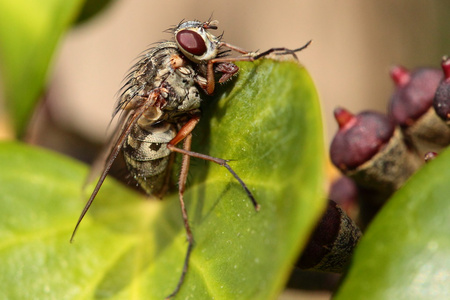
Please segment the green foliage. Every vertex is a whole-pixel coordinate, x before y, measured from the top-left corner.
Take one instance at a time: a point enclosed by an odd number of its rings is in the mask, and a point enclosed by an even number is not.
[[[238,78],[213,97],[205,99],[206,108],[198,129],[194,133],[194,150],[221,158],[235,159],[229,163],[247,184],[261,205],[261,210],[256,212],[241,187],[227,170],[219,166],[193,159],[188,187],[185,198],[195,241],[187,276],[177,299],[273,299],[282,289],[296,259],[324,205],[324,153],[320,111],[315,87],[305,69],[294,62],[263,61],[242,64]],[[87,172],[86,167],[53,153],[16,143],[2,143],[0,147],[0,263],[0,298],[19,299],[87,299],[101,298],[124,299],[162,299],[173,290],[181,272],[187,244],[176,191],[161,201],[148,200],[111,180],[106,181],[80,228],[73,244],[69,243],[70,234],[89,193],[81,193],[81,186]]]
[[[43,1],[27,0],[17,0],[13,1],[0,1],[0,65],[7,108],[10,114],[17,135],[22,137],[36,104],[44,89],[52,57],[58,42],[60,38],[76,17],[84,1],[80,0],[47,0]]]
[[[450,151],[446,151],[422,169],[409,180],[406,185],[395,194],[370,226],[357,249],[349,272],[335,298],[342,299],[450,299],[450,241],[449,237],[450,225],[448,218],[450,211],[448,195],[450,195],[450,171],[448,167],[450,163]]]

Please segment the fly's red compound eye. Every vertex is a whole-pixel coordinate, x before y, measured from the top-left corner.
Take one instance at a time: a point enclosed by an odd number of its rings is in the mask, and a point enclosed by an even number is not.
[[[206,45],[202,37],[197,33],[193,31],[189,30],[183,30],[179,32],[178,32],[176,36],[177,41],[180,46],[187,52],[193,55],[199,56],[203,54],[207,51]]]

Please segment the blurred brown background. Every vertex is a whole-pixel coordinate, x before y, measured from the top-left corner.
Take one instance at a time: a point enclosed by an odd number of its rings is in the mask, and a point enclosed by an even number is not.
[[[225,31],[224,40],[249,50],[266,49],[274,46],[299,47],[311,38],[314,42],[310,47],[299,55],[300,61],[308,68],[318,88],[325,122],[326,142],[330,140],[337,129],[331,112],[338,105],[343,106],[354,112],[367,109],[385,110],[392,87],[388,72],[390,66],[399,63],[409,68],[426,65],[439,67],[441,56],[450,53],[450,1],[359,1],[355,0],[339,1],[292,1],[288,0],[270,1],[205,1],[115,0],[95,18],[74,28],[62,42],[59,54],[55,62],[50,93],[51,105],[56,120],[68,129],[74,129],[94,141],[106,139],[105,129],[110,119],[117,92],[125,75],[136,57],[153,42],[171,38],[164,30],[184,19],[207,20],[213,13],[213,18],[219,20],[219,32]]]

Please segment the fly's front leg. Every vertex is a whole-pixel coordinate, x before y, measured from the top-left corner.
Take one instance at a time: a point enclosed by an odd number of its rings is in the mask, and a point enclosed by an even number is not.
[[[245,50],[241,48],[224,42],[220,42],[219,47],[225,47],[232,50],[244,55],[248,55],[252,53],[252,52]]]
[[[255,60],[268,55],[272,53],[276,52],[276,55],[286,55],[290,54],[291,55],[296,59],[298,59],[295,53],[303,50],[309,46],[312,42],[312,40],[311,40],[306,43],[306,44],[299,48],[295,49],[290,49],[283,47],[276,48],[272,48],[256,55],[253,57],[254,59]]]
[[[290,49],[285,47],[278,47],[269,49],[261,53],[254,52],[250,52],[236,46],[222,42],[221,44],[220,42],[220,47],[226,47],[230,49],[252,58],[251,60],[255,60],[268,55],[275,52],[278,52],[277,55],[283,55],[290,54],[294,56],[297,60],[296,54],[294,53],[301,51],[309,46],[312,42],[312,40],[310,40],[304,45],[299,48],[294,49]]]
[[[219,72],[223,74],[219,80],[219,83],[223,83],[225,82],[235,75],[239,71],[239,67],[236,65],[232,63],[228,62],[223,62],[225,63],[220,63],[216,65],[215,72]]]
[[[244,56],[235,58],[231,57],[226,57],[213,59],[208,61],[207,69],[207,73],[206,77],[207,81],[205,91],[206,89],[207,94],[213,94],[215,87],[214,68],[214,64],[218,64],[217,71],[224,73],[219,80],[220,83],[224,82],[229,79],[239,71],[239,67],[238,67],[232,62],[241,61],[253,61],[254,57],[257,53],[250,52],[239,47],[223,42],[219,43],[219,48],[225,47],[244,55]]]
[[[249,52],[238,47],[225,43],[220,43],[220,47],[226,47],[240,53],[244,55],[240,57],[224,57],[212,59],[208,61],[207,68],[206,81],[207,79],[205,91],[209,94],[213,94],[215,87],[214,68],[214,64],[224,64],[224,65],[239,61],[254,61],[261,58],[266,56],[272,53],[276,53],[278,55],[285,55],[289,54],[294,56],[295,59],[297,59],[296,53],[304,49],[310,45],[312,41],[308,41],[304,46],[296,49],[290,49],[283,47],[276,48],[272,48],[268,50],[261,53],[253,52]],[[238,72],[239,68],[236,66],[235,72],[234,70],[232,74],[229,74],[225,71],[219,82],[223,82],[227,80],[231,77]]]
[[[244,56],[235,58],[231,57],[219,58],[209,60],[207,66],[206,82],[206,86],[205,90],[207,94],[211,95],[214,91],[215,87],[214,64],[219,63],[223,65],[222,68],[224,69],[228,68],[225,66],[234,63],[232,62],[241,61],[252,61],[255,59],[250,56]],[[236,68],[234,70],[230,75],[225,73],[219,81],[220,82],[224,82],[238,72],[239,68],[233,64]]]

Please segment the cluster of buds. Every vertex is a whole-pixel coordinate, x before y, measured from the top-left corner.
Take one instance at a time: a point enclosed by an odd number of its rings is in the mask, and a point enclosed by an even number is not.
[[[441,87],[445,81],[444,76],[446,71],[450,66],[445,58],[442,64],[443,73],[440,69],[424,68],[420,68],[410,72],[401,67],[395,67],[391,69],[391,76],[395,82],[396,88],[391,99],[389,109],[389,116],[402,128],[407,142],[423,157],[424,154],[431,151],[438,152],[450,144],[450,128],[442,121],[442,117],[447,118],[445,108],[449,109],[448,104],[443,105],[443,102],[449,102],[448,96],[446,100],[442,99],[445,94]]]
[[[430,68],[420,68],[410,71],[400,66],[395,66],[389,71],[395,85],[395,89],[389,102],[387,115],[371,111],[367,111],[354,115],[341,108],[335,109],[335,117],[339,125],[339,129],[332,142],[330,149],[330,156],[333,163],[343,174],[354,180],[358,189],[360,210],[368,201],[373,206],[379,207],[419,168],[427,161],[434,157],[450,143],[450,68],[450,61],[447,57],[442,60],[442,70]],[[362,216],[371,214],[360,213],[362,220],[358,220],[363,226],[367,221]]]
[[[327,209],[311,239],[298,264],[301,268],[337,272],[342,271],[361,235],[358,226],[364,228],[389,197],[404,184],[406,180],[425,163],[435,158],[441,150],[450,144],[450,58],[443,57],[442,69],[420,68],[410,71],[398,65],[389,70],[395,85],[395,89],[390,99],[387,114],[371,111],[364,111],[355,115],[343,108],[335,108],[334,115],[339,127],[330,147],[330,157],[333,164],[339,169],[343,176],[332,184],[329,195],[339,206],[330,201]]]

